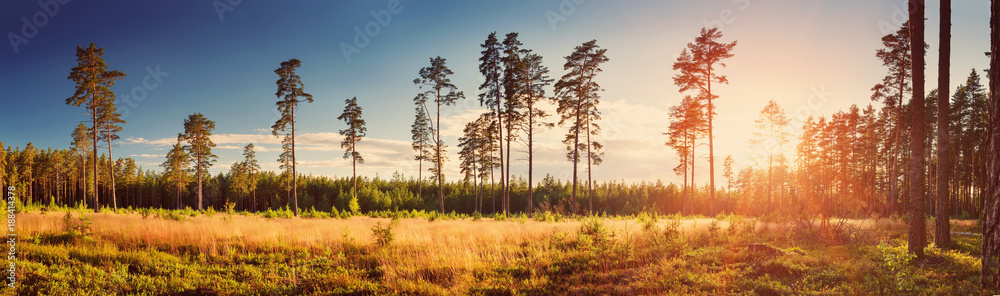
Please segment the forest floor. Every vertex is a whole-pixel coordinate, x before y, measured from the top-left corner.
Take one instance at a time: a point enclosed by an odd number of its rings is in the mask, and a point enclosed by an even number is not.
[[[168,295],[275,295],[296,294],[345,295],[398,294],[421,295],[641,295],[652,294],[735,295],[874,295],[978,295],[980,228],[976,221],[952,220],[953,244],[946,250],[928,245],[925,258],[916,259],[906,253],[906,224],[898,219],[857,220],[792,218],[767,221],[737,216],[702,217],[646,216],[567,219],[544,215],[506,218],[452,217],[437,215],[393,219],[358,216],[347,218],[267,218],[255,215],[174,211],[127,211],[94,213],[63,209],[17,213],[16,289],[3,289],[4,294],[33,295]]]

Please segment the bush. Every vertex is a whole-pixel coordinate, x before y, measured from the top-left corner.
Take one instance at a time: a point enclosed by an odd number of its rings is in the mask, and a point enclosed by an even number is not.
[[[379,222],[371,228],[372,230],[372,236],[375,241],[377,247],[381,247],[388,246],[392,241],[394,237],[392,230],[393,227],[398,224],[399,219],[392,219],[392,221],[383,227],[381,222]]]

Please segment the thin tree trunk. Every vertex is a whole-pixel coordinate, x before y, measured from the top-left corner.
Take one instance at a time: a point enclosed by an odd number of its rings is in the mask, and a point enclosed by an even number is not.
[[[435,131],[437,140],[436,143],[436,149],[437,177],[438,181],[439,201],[439,212],[444,214],[443,193],[442,166],[442,159],[441,148],[442,144],[440,134],[440,103],[441,99],[440,92],[440,88],[437,91],[437,114],[436,112],[437,120],[436,127]]]
[[[505,178],[508,185],[508,188],[504,194],[503,200],[504,200],[504,212],[510,212],[510,175],[511,173],[510,168],[511,160],[510,153],[511,147],[510,142],[512,138],[513,125],[510,117],[508,117],[507,125],[508,123],[507,136],[505,139],[507,142],[507,152],[506,150],[507,157]],[[507,112],[513,112],[509,106]]]
[[[203,161],[202,157],[198,157],[197,164],[198,191],[197,195],[198,197],[198,211],[203,211],[203,191],[202,182],[203,178],[202,177],[203,165]]]
[[[576,117],[574,133],[574,143],[573,148],[574,152],[573,159],[573,179],[572,198],[573,210],[574,214],[577,214],[578,208],[577,203],[577,182],[578,176],[577,171],[579,160],[579,141],[580,119],[580,101],[578,101],[576,112]],[[582,98],[577,99],[582,101]]]
[[[708,106],[707,104],[708,124],[709,152],[710,174],[710,186],[709,209],[709,215],[715,215],[715,197],[714,174],[714,148],[713,133],[712,98],[713,96],[711,90],[711,65],[709,65],[708,70],[707,88],[708,90]]]
[[[115,181],[115,162],[112,155],[112,141],[111,139],[110,124],[107,129],[108,131],[108,137],[107,141],[109,146],[108,145],[109,157],[109,166],[110,174],[109,172],[111,183],[112,203],[113,209],[117,210],[116,188]]]
[[[937,136],[937,189],[937,202],[935,224],[935,244],[940,248],[948,248],[950,244],[950,227],[949,222],[950,206],[948,184],[950,170],[949,153],[949,93],[951,26],[951,0],[941,0],[940,20],[938,85]]]
[[[591,126],[589,121],[590,119],[589,113],[586,117],[586,135],[587,155],[588,165],[587,163],[588,176],[588,180],[587,184],[588,188],[588,214],[593,215],[592,189],[592,160],[593,158],[591,148],[592,143],[590,137],[591,134],[590,129]]]
[[[533,156],[533,144],[534,114],[533,110],[534,102],[529,94],[528,101],[528,130],[527,134],[528,140],[527,146],[528,150],[528,215],[532,215],[533,205]],[[530,89],[530,82],[529,87]]]
[[[299,210],[297,199],[297,176],[296,167],[295,144],[295,105],[293,104],[291,108],[291,151],[292,173],[292,192],[291,196],[293,201],[292,203],[294,208],[293,213],[294,216],[298,216]],[[201,207],[201,198],[199,194],[199,207]]]
[[[495,81],[496,97],[496,113],[498,122],[498,126],[497,140],[499,144],[500,167],[501,173],[500,184],[501,190],[500,194],[501,200],[501,208],[505,210],[504,202],[508,188],[508,184],[504,176],[506,176],[504,164],[505,164],[503,138],[503,115],[501,111],[502,107],[502,97],[499,89],[499,81]],[[496,203],[494,199],[494,213],[496,213]]]
[[[99,212],[98,193],[98,181],[99,177],[98,173],[97,152],[97,129],[96,104],[93,110],[91,110],[92,120],[92,134],[93,156],[94,160],[93,169],[95,178],[94,179],[94,212],[97,213]],[[91,95],[91,102],[95,101],[93,93],[94,89],[94,86],[92,86]]]

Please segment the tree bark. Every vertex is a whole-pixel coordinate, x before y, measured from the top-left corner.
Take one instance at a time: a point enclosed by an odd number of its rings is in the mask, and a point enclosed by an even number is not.
[[[924,147],[923,143],[925,122],[924,89],[924,0],[910,0],[910,16],[912,76],[912,98],[910,104],[911,112],[911,146],[909,190],[910,206],[910,220],[908,242],[908,251],[921,259],[924,255],[923,250],[926,243],[926,228],[924,202],[925,191],[924,168]]]
[[[989,78],[989,101],[988,106],[989,120],[987,164],[987,172],[988,176],[986,187],[987,192],[984,198],[984,214],[982,252],[981,282],[983,289],[995,292],[1000,290],[1000,281],[997,277],[997,248],[1000,237],[998,230],[1000,222],[1000,57],[1000,10],[1000,0],[991,0],[991,15],[990,19],[991,35],[991,44]]]
[[[935,244],[940,248],[947,248],[950,244],[950,228],[949,219],[951,210],[950,206],[948,185],[950,169],[949,154],[950,144],[949,129],[949,95],[951,24],[951,0],[941,0],[940,21],[939,49],[937,130],[937,201],[935,215]]]

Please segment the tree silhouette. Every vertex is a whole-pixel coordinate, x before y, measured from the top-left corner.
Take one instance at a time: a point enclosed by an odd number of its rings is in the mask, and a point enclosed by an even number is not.
[[[717,96],[712,93],[712,83],[728,84],[728,80],[725,75],[719,75],[713,72],[716,64],[724,68],[726,64],[720,61],[735,56],[732,52],[737,42],[727,43],[720,43],[716,40],[722,37],[722,32],[717,28],[707,29],[703,27],[700,34],[693,43],[688,43],[686,47],[673,65],[673,70],[680,70],[679,74],[673,77],[675,85],[679,86],[679,91],[684,92],[690,90],[694,90],[699,92],[698,98],[707,101],[708,130],[710,182],[709,213],[715,214],[714,152],[713,125],[714,106],[712,102]]]
[[[356,167],[358,163],[364,163],[364,159],[357,150],[357,143],[361,141],[366,135],[367,129],[365,126],[365,121],[362,117],[362,108],[358,105],[357,98],[354,97],[345,101],[345,107],[342,114],[338,118],[346,123],[348,127],[338,132],[344,137],[340,147],[346,149],[343,158],[352,160],[352,181],[353,185],[352,194],[352,198],[357,198],[357,190]]]
[[[178,134],[178,141],[188,143],[183,146],[189,157],[190,161],[194,161],[195,165],[194,169],[198,183],[198,211],[203,210],[203,175],[208,173],[207,170],[216,160],[217,156],[211,153],[211,149],[216,146],[210,137],[215,127],[215,122],[207,119],[200,113],[195,113],[190,115],[184,122],[184,133]]]
[[[900,144],[900,137],[902,122],[903,96],[912,90],[910,79],[912,75],[912,68],[910,48],[910,39],[909,22],[905,22],[897,32],[882,37],[882,42],[885,47],[876,51],[876,55],[888,70],[888,74],[884,77],[882,82],[873,87],[872,101],[882,101],[895,119],[892,124],[891,149],[889,159],[890,165],[888,177],[889,187],[887,201],[887,214],[897,213],[896,201],[899,195],[898,184],[898,168]]]
[[[291,166],[293,214],[298,216],[297,180],[295,150],[295,111],[301,102],[313,103],[313,96],[304,92],[304,87],[300,76],[296,74],[295,70],[301,66],[301,62],[297,59],[291,59],[281,63],[280,67],[273,71],[279,76],[279,80],[276,81],[277,87],[276,97],[280,99],[276,104],[281,115],[272,127],[272,134],[278,136],[280,132],[287,132],[290,139],[290,152],[289,159]]]
[[[439,197],[439,211],[444,214],[443,185],[443,178],[441,170],[443,161],[445,157],[442,153],[443,145],[440,134],[440,121],[441,105],[452,105],[459,99],[464,99],[464,95],[461,91],[457,91],[455,85],[451,83],[449,76],[454,73],[446,65],[446,60],[439,56],[435,58],[430,58],[430,66],[422,68],[419,73],[419,78],[413,80],[415,85],[419,85],[421,89],[428,87],[427,91],[423,92],[424,96],[429,98],[433,98],[437,108],[436,116],[437,118],[433,128],[436,137],[435,141],[436,151],[435,155]]]
[[[779,155],[783,153],[781,147],[789,141],[790,133],[786,130],[790,121],[783,109],[774,100],[770,100],[763,110],[760,113],[760,117],[755,120],[755,130],[750,141],[751,145],[759,147],[758,151],[766,150],[768,159],[768,173],[767,186],[766,207],[772,209],[774,203],[772,198],[773,186],[773,165],[775,154],[775,146],[777,146]]]
[[[704,108],[700,101],[690,96],[685,96],[679,105],[671,107],[669,115],[671,122],[667,132],[663,134],[670,138],[664,145],[674,148],[677,152],[681,163],[673,170],[682,174],[684,182],[682,190],[686,193],[689,187],[688,176],[689,171],[691,178],[690,187],[694,188],[694,169],[695,151],[697,140],[703,138],[707,130],[707,122],[704,116]],[[688,215],[693,213],[694,190],[692,189],[690,194],[681,194],[688,197],[682,199],[684,200],[682,208]]]
[[[94,160],[94,211],[99,212],[99,206],[97,156],[97,142],[102,139],[108,139],[109,145],[109,155],[111,150],[110,137],[111,132],[118,123],[113,122],[116,118],[120,121],[120,115],[114,115],[116,111],[114,106],[115,95],[110,89],[116,81],[124,78],[126,74],[117,70],[109,70],[103,58],[104,48],[97,48],[93,42],[86,50],[80,46],[76,47],[77,66],[72,69],[67,79],[73,80],[77,87],[74,95],[65,100],[66,104],[78,107],[85,103],[85,107],[91,118],[92,125],[90,131],[92,150]],[[100,136],[102,131],[110,136],[106,138]],[[117,134],[113,137],[117,140]]]
[[[910,0],[910,26],[911,33],[910,46],[912,53],[912,66],[913,91],[910,105],[911,109],[912,126],[910,130],[911,142],[910,177],[909,183],[910,197],[910,221],[908,241],[908,251],[920,258],[924,257],[923,249],[926,244],[925,202],[925,190],[926,186],[924,176],[924,143],[918,139],[924,139],[925,120],[924,83],[924,55],[925,51],[924,40],[925,21],[924,16],[924,0]]]
[[[602,71],[599,65],[609,60],[605,55],[607,50],[600,48],[596,43],[594,39],[576,47],[573,53],[565,58],[564,70],[571,70],[555,84],[557,111],[561,116],[559,125],[569,124],[569,130],[562,142],[567,145],[567,158],[573,162],[573,177],[572,200],[575,207],[577,203],[577,167],[580,160],[580,148],[586,149],[588,164],[588,212],[592,213],[593,207],[591,178],[591,163],[599,164],[602,160],[601,144],[590,140],[590,136],[598,133],[600,128],[595,121],[600,119],[600,114],[597,108],[600,97],[599,92],[603,90],[594,79],[598,73]],[[586,138],[581,144],[580,137],[581,131]]]
[[[734,162],[732,155],[728,155],[724,160],[723,165],[724,168],[723,172],[723,176],[727,179],[727,191],[731,191],[734,184],[734,175],[732,169]]]

